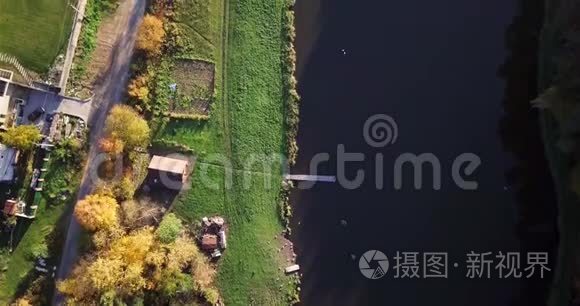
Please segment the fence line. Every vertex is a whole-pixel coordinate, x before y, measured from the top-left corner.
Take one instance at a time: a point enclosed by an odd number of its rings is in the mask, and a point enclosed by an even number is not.
[[[5,62],[10,64],[14,66],[22,77],[24,78],[27,83],[27,85],[32,86],[32,80],[29,76],[25,69],[19,62],[16,57],[3,53],[0,52],[0,62]]]

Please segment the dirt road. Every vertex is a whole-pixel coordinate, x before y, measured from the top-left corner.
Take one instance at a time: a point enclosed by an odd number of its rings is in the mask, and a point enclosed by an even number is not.
[[[78,194],[78,199],[82,199],[93,190],[94,183],[88,174],[90,167],[98,154],[97,142],[101,135],[107,112],[113,105],[121,101],[125,93],[131,58],[133,51],[137,29],[143,17],[146,0],[122,0],[113,21],[119,24],[116,42],[112,50],[110,63],[106,70],[101,74],[101,78],[97,83],[95,89],[95,95],[93,99],[93,109],[89,123],[91,129],[90,142],[91,146],[87,163],[85,167],[82,182]],[[71,215],[68,227],[60,264],[56,275],[56,279],[63,279],[69,274],[78,257],[78,245],[81,227]],[[53,305],[63,305],[64,297],[55,292]]]

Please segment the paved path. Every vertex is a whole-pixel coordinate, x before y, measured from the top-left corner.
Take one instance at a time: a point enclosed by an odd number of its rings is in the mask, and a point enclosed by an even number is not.
[[[59,87],[61,88],[61,93],[65,93],[67,83],[70,71],[73,61],[75,53],[83,22],[84,14],[86,8],[87,0],[79,0],[76,9],[75,14],[75,18],[72,31],[69,40],[66,53],[62,71],[61,76],[59,83]]]
[[[134,45],[136,33],[144,13],[146,0],[122,0],[117,12],[120,25],[117,41],[112,51],[111,61],[107,71],[103,75],[102,79],[98,83],[95,89],[95,95],[93,99],[93,112],[89,120],[89,125],[92,132],[90,137],[91,147],[81,186],[78,193],[78,199],[82,199],[92,191],[94,182],[89,179],[87,173],[98,152],[97,141],[100,138],[107,112],[114,104],[120,102],[124,95],[128,78],[130,62]],[[69,274],[78,257],[78,245],[80,233],[80,227],[76,220],[71,216],[60,264],[56,275],[57,279],[63,279]],[[56,290],[52,305],[63,305],[64,299]]]

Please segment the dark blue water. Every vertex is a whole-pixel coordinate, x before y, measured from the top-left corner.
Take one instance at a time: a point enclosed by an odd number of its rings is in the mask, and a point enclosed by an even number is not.
[[[296,7],[299,91],[303,98],[299,139],[300,153],[294,173],[306,173],[312,157],[321,152],[330,153],[330,161],[319,167],[320,174],[337,174],[337,146],[342,143],[348,152],[364,152],[366,161],[347,164],[346,175],[352,178],[360,168],[367,177],[360,188],[349,190],[337,184],[318,184],[310,190],[297,190],[293,195],[295,214],[293,235],[303,273],[302,299],[304,305],[499,305],[543,305],[550,279],[549,273],[542,279],[499,279],[492,268],[492,279],[467,279],[466,255],[470,252],[522,252],[535,251],[548,252],[553,265],[555,240],[555,205],[533,111],[529,109],[528,102],[535,94],[534,48],[534,34],[541,21],[541,12],[520,6],[517,1],[449,0],[436,1],[298,0]],[[446,279],[395,279],[393,269],[379,280],[365,279],[358,269],[359,256],[370,249],[383,251],[391,260],[397,252],[448,252],[450,276]],[[432,171],[426,168],[422,190],[413,190],[413,168],[404,168],[403,189],[393,189],[393,163],[403,153],[432,153],[441,163],[441,190],[432,190]],[[398,138],[395,144],[380,148],[370,147],[363,136],[363,124],[373,114],[389,114],[398,124]],[[456,186],[451,176],[452,163],[458,155],[468,152],[478,155],[482,164],[469,178],[478,182],[478,190],[466,191]],[[373,158],[379,153],[384,156],[384,189],[375,187],[376,163]]]

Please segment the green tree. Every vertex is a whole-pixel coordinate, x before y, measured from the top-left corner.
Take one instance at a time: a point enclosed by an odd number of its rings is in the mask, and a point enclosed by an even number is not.
[[[9,128],[7,131],[0,133],[0,139],[2,143],[8,146],[24,151],[29,151],[34,148],[35,144],[39,142],[42,137],[39,129],[32,125],[20,125],[20,126]]]
[[[180,219],[173,213],[168,213],[162,220],[158,228],[155,232],[159,240],[163,243],[170,243],[175,241],[179,235],[182,229],[182,223]]]
[[[58,143],[52,153],[52,156],[58,161],[64,164],[74,165],[79,166],[83,162],[85,155],[84,149],[81,142],[76,139],[69,138],[62,141]]]

